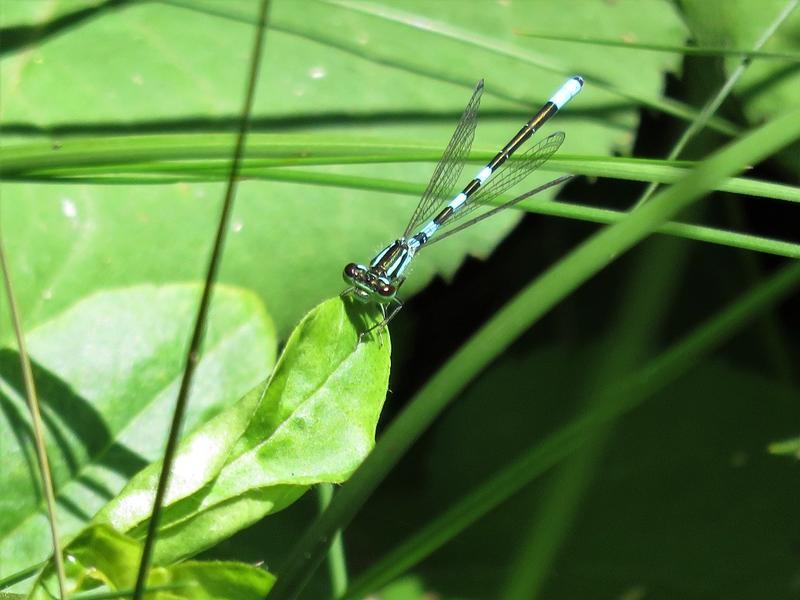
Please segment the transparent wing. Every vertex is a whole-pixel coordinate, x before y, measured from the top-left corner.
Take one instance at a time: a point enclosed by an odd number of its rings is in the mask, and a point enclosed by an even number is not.
[[[426,244],[423,248],[447,238],[456,233],[474,225],[526,199],[554,186],[562,184],[574,178],[574,175],[565,175],[550,181],[535,188],[507,202],[477,216],[472,219],[465,222],[461,222],[458,226],[449,229],[444,233],[438,235]]]
[[[472,195],[462,209],[453,215],[433,237],[437,240],[453,229],[455,225],[463,221],[466,217],[482,207],[489,207],[490,202],[510,189],[544,164],[559,149],[565,138],[565,133],[557,132],[552,134],[522,154],[517,160],[511,159],[483,185]]]
[[[404,232],[404,237],[407,237],[436,214],[443,204],[450,201],[453,189],[462,171],[474,138],[477,114],[483,90],[483,79],[477,85],[441,158],[436,166],[426,189]]]

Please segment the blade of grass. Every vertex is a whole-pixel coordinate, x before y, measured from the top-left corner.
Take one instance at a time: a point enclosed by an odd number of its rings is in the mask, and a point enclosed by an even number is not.
[[[299,184],[318,185],[407,195],[417,197],[423,192],[424,186],[407,182],[295,169],[249,169],[244,166],[241,172],[248,178],[261,180],[294,182]],[[668,222],[656,228],[657,233],[724,246],[791,258],[800,258],[800,244],[700,225],[678,222]],[[627,212],[559,201],[552,202],[539,199],[513,207],[533,213],[603,224],[616,223],[627,217]],[[800,188],[741,178],[732,178],[716,188],[744,189],[748,188],[753,192],[758,191],[762,197],[779,198],[794,201],[796,196],[800,202]],[[141,180],[116,179],[111,182],[101,178],[56,179],[62,183],[66,181],[96,183],[142,184]],[[187,180],[183,177],[175,179],[157,180],[158,184]],[[496,200],[498,204],[511,198],[504,196]],[[218,177],[214,175],[210,180],[216,181]]]
[[[505,44],[496,40],[419,14],[402,11],[389,6],[349,0],[316,0],[322,3],[340,7],[354,12],[358,12],[451,39],[500,56],[511,58],[551,73],[565,76],[573,74],[571,68],[550,57],[545,57],[511,44]],[[621,88],[604,77],[589,70],[583,69],[585,78],[599,89],[684,120],[692,120],[696,114],[695,110],[680,102],[649,97]],[[740,133],[740,127],[724,119],[717,117],[711,120],[711,126],[721,133],[732,136]]]
[[[209,182],[223,180],[227,175],[227,164],[222,163],[230,147],[230,135],[172,135],[88,138],[63,142],[58,151],[54,151],[51,145],[39,143],[0,148],[0,178],[7,180],[35,180],[41,177],[49,183],[70,181],[69,177],[108,176],[103,182],[112,183],[114,174],[130,182],[130,173],[158,174],[175,173],[174,183],[205,176]],[[365,140],[358,144],[300,136],[278,136],[271,134],[249,135],[248,158],[242,165],[242,174],[250,177],[271,175],[267,170],[282,166],[292,166],[296,181],[303,182],[303,175],[313,178],[328,175],[295,169],[301,166],[398,163],[405,162],[435,162],[441,153],[441,148]],[[647,182],[674,183],[696,166],[696,162],[560,154],[551,158],[541,169],[546,171]],[[730,177],[715,185],[715,190],[800,203],[800,187],[780,184],[740,177]],[[490,151],[475,151],[469,162],[484,163],[495,155]],[[330,174],[330,181],[360,181],[358,176]],[[386,191],[395,191],[398,183],[386,183]],[[422,188],[405,183],[406,189],[415,191]],[[164,183],[143,178],[138,183]]]
[[[752,59],[775,59],[800,62],[800,54],[789,52],[769,52],[751,49],[743,49],[720,47],[708,47],[647,43],[610,38],[578,35],[550,34],[521,30],[516,30],[516,35],[537,39],[602,46],[624,48],[640,51],[644,50],[668,53],[675,53],[690,56],[701,56],[716,57],[739,56]]]
[[[337,531],[328,553],[328,567],[333,597],[337,597],[343,594],[348,586],[348,576],[342,535],[341,531]],[[317,486],[317,490],[320,512],[324,512],[333,497],[333,485],[329,484],[321,484]]]
[[[126,165],[123,172],[120,166],[81,168],[71,167],[67,170],[46,169],[8,180],[44,183],[70,183],[135,184],[139,185],[190,182],[215,182],[223,179],[226,167],[215,162],[204,166],[181,162],[159,163],[141,163]],[[273,167],[274,161],[251,160],[244,162],[241,172],[243,178],[282,181],[396,193],[418,196],[425,186],[402,180],[392,180],[293,168],[287,169]],[[651,164],[643,160],[634,162],[623,158],[617,167],[613,159],[603,163],[591,158],[573,159],[567,156],[560,158],[555,157],[540,169],[548,172],[607,177],[633,181],[672,183],[688,172],[690,168],[676,168]],[[792,202],[800,202],[800,187],[741,177],[732,177],[714,187],[718,191]],[[324,164],[345,164],[337,161]],[[304,164],[323,164],[309,161]]]
[[[26,398],[31,417],[34,438],[34,442],[48,517],[53,549],[53,559],[61,600],[67,599],[67,589],[62,550],[58,532],[54,487],[44,439],[44,430],[35,383],[22,325],[22,318],[17,302],[9,266],[6,257],[1,226],[0,228],[0,268],[3,273],[4,285],[17,344]]]
[[[269,4],[269,0],[262,0],[259,6],[259,17],[250,62],[250,69],[239,129],[233,154],[229,178],[220,215],[200,301],[198,307],[194,327],[185,362],[184,370],[178,394],[153,504],[152,514],[149,521],[133,595],[133,600],[141,600],[145,591],[163,505],[177,448],[194,372],[200,358],[200,347],[204,337],[206,321],[221,258],[238,180],[240,162],[244,148],[262,56],[262,47]]]
[[[261,180],[294,182],[300,184],[317,185],[409,195],[418,198],[424,189],[422,185],[407,182],[295,169],[266,169],[256,170],[243,167],[244,177]],[[791,258],[800,258],[800,244],[700,225],[677,222],[668,222],[656,228],[657,233],[724,246]],[[564,202],[553,202],[538,199],[513,207],[533,213],[604,224],[616,223],[626,218],[627,212]],[[743,188],[747,187],[758,188],[763,197],[780,197],[793,201],[796,194],[800,193],[800,188],[738,178],[732,178],[725,184],[718,185],[718,189],[726,186]],[[58,179],[61,183],[67,181],[75,182],[110,183],[102,178]],[[123,178],[111,183],[132,183],[141,184],[142,180],[127,180]],[[498,204],[511,198],[504,196],[495,200]],[[170,179],[165,182],[187,181],[182,177],[178,179]],[[214,175],[212,180],[216,181],[218,177]]]
[[[744,58],[713,97],[708,100],[695,120],[686,128],[668,156],[668,160],[674,160],[678,158],[690,140],[706,127],[708,121],[716,112],[735,86],[750,64],[750,59]],[[780,26],[796,8],[800,0],[789,0],[778,14],[754,44],[754,50],[760,50],[773,35]],[[647,202],[659,185],[652,181],[647,187],[635,205],[639,206]]]
[[[572,453],[600,428],[634,408],[670,383],[723,343],[760,313],[769,309],[800,286],[800,262],[794,262],[748,292],[619,384],[597,391],[590,403],[591,408],[530,449],[513,463],[479,486],[418,532],[399,545],[354,581],[343,598],[362,597],[388,583],[418,563],[540,475]]]
[[[243,177],[262,180],[281,181],[401,194],[418,197],[425,186],[408,182],[296,169],[264,168],[257,166],[258,162],[251,159],[244,163],[241,170]],[[104,184],[158,184],[191,181],[217,181],[225,176],[228,166],[216,165],[199,169],[196,163],[181,164],[173,162],[168,164],[160,163],[128,164],[128,170],[142,169],[147,172],[185,172],[174,177],[138,177],[119,176],[120,165],[116,163],[105,168],[91,167],[89,172],[116,174],[111,177],[65,177],[66,172],[52,178],[45,175],[38,181]],[[671,222],[660,226],[656,232],[694,240],[793,258],[800,258],[800,245],[793,243],[699,225]],[[651,160],[615,159],[599,161],[590,160],[589,164],[607,165],[596,168],[581,168],[578,161],[555,157],[550,161],[561,168],[553,170],[570,170],[577,173],[605,176],[641,181],[648,177],[657,177],[663,183],[674,182],[686,173],[687,169],[653,165]],[[538,200],[517,206],[533,213],[606,224],[618,222],[626,217],[626,212],[563,202],[553,203]],[[800,203],[800,188],[781,184],[733,176],[716,186],[716,190]],[[623,160],[626,164],[616,169],[606,168],[616,160]],[[69,167],[68,172],[82,172],[75,167]],[[195,172],[202,173],[192,179],[189,174]],[[248,154],[257,154],[251,148],[248,144]],[[510,199],[503,196],[498,202]],[[37,173],[48,173],[47,169]]]
[[[661,192],[649,203],[634,211],[622,221],[604,229],[585,242],[524,289],[478,331],[415,396],[406,408],[390,425],[372,452],[347,483],[342,486],[326,512],[317,519],[293,549],[272,591],[271,600],[283,600],[297,595],[320,562],[335,531],[347,525],[378,484],[417,438],[456,395],[484,368],[547,311],[622,253],[651,233],[660,225],[697,199],[720,181],[754,161],[760,160],[800,137],[800,109],[795,109],[751,132],[714,155],[674,185]]]

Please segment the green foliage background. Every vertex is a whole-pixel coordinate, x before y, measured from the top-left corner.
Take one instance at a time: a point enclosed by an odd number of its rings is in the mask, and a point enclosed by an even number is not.
[[[309,309],[340,291],[342,264],[365,260],[401,230],[477,79],[487,82],[473,158],[476,167],[515,131],[566,76],[580,72],[588,81],[582,93],[543,133],[562,128],[568,137],[557,157],[523,184],[527,188],[567,171],[599,177],[564,189],[565,203],[531,202],[525,208],[566,219],[498,217],[422,254],[404,291],[410,305],[395,322],[388,423],[428,377],[518,290],[596,231],[580,205],[626,212],[644,187],[630,182],[679,179],[691,164],[631,162],[625,156],[661,157],[742,61],[729,55],[694,58],[639,49],[636,43],[750,49],[788,2],[465,0],[359,2],[348,0],[274,0],[247,154],[223,262],[221,280],[187,432],[204,431],[269,373],[279,344]],[[1,229],[44,401],[54,407],[46,417],[65,533],[74,535],[111,497],[138,489],[132,474],[160,457],[197,294],[212,238],[245,83],[256,3],[249,0],[177,0],[146,2],[7,0],[0,4]],[[688,362],[676,376],[637,400],[646,403],[623,419],[600,423],[565,460],[428,557],[385,591],[385,598],[418,598],[431,591],[445,598],[615,597],[634,598],[792,598],[798,594],[796,499],[800,490],[796,461],[767,453],[768,443],[798,434],[797,299],[785,310],[768,312],[725,346]],[[800,155],[795,143],[751,172],[756,197],[715,193],[678,216],[726,234],[721,246],[662,236],[643,242],[567,299],[568,283],[547,288],[562,298],[556,309],[509,350],[489,357],[491,367],[461,394],[381,487],[345,534],[345,555],[356,579],[409,535],[575,418],[631,392],[624,384],[750,290],[758,290],[785,261],[766,254],[800,257],[796,224]],[[0,578],[42,559],[49,538],[30,455],[12,329],[3,324],[0,507]],[[800,12],[794,10],[763,49],[794,54],[794,60],[754,59],[708,128],[680,159],[701,159],[748,130],[800,108]],[[318,508],[305,499],[207,551],[202,557],[264,562],[275,573]],[[318,421],[336,432],[333,409],[344,411],[359,385],[375,396],[387,364],[376,349],[362,369],[349,370]],[[340,482],[354,465],[321,468],[327,447],[308,441],[308,460],[317,470],[274,505],[289,505],[313,482]],[[273,510],[239,508],[226,536]],[[315,370],[337,343],[320,332],[306,336],[320,348]],[[307,592],[308,598],[332,595],[322,569]],[[373,427],[378,412],[373,401],[363,404],[365,431]],[[711,186],[741,193],[747,182],[728,178]],[[629,41],[630,49],[580,40],[581,36]],[[283,366],[288,373],[309,358],[298,350]],[[192,545],[192,554],[224,537],[210,535]],[[734,241],[729,229],[752,235],[748,242]],[[788,274],[785,296],[799,276]],[[231,477],[250,483],[247,471]],[[4,297],[0,318],[9,323]]]

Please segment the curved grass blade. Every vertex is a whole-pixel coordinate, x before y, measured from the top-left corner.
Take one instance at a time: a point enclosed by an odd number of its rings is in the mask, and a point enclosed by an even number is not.
[[[348,0],[317,0],[325,5],[356,12],[398,23],[472,46],[492,54],[510,58],[560,76],[564,76],[574,70],[552,58],[535,54],[524,48],[508,44],[458,28],[450,24],[436,21],[422,15],[410,13],[375,4],[352,2]],[[291,23],[275,22],[274,27],[281,31],[315,41],[355,55],[361,58],[437,80],[470,87],[472,82],[409,62],[405,64],[396,57],[387,58],[355,43],[351,43],[317,31],[306,30]],[[618,96],[688,121],[692,120],[697,114],[692,107],[679,102],[650,97],[632,91],[621,89],[615,84],[598,75],[583,69],[584,73],[591,78],[594,85]],[[251,24],[253,19],[227,6],[223,10],[214,4],[206,5],[190,4],[187,0],[168,0],[169,4]],[[719,117],[715,117],[709,126],[722,133],[735,136],[741,131],[737,125]],[[517,97],[492,90],[489,95],[511,101],[527,107],[530,103],[522,101]]]
[[[87,138],[64,141],[58,152],[54,152],[51,144],[36,143],[0,148],[0,180],[46,180],[50,182],[81,182],[80,178],[99,175],[98,182],[105,183],[123,182],[140,184],[163,183],[163,179],[152,178],[152,174],[174,174],[168,182],[225,180],[229,169],[225,159],[230,150],[230,136],[218,134],[208,135],[175,134],[150,136],[123,136],[107,138]],[[441,149],[417,145],[366,140],[358,144],[320,136],[313,138],[297,135],[254,134],[248,137],[248,159],[242,163],[242,176],[289,181],[315,183],[329,181],[331,185],[346,186],[351,180],[356,188],[363,182],[376,182],[367,189],[381,189],[381,179],[298,170],[293,167],[308,166],[436,161],[441,155]],[[697,162],[616,157],[571,155],[559,153],[540,168],[552,171],[646,182],[673,183],[685,175]],[[779,184],[740,177],[731,177],[717,184],[714,190],[800,202],[800,187]],[[383,189],[394,193],[398,190],[418,195],[423,191],[420,186],[408,183],[386,182]],[[494,152],[472,152],[470,162],[481,163],[492,159]],[[141,179],[131,179],[131,174],[142,173]],[[283,166],[293,166],[291,171],[277,169]]]
[[[670,221],[658,227],[657,233],[719,245],[792,258],[800,258],[800,244],[706,226],[682,222]],[[419,197],[423,187],[409,182],[293,169],[244,169],[249,177],[270,181],[280,181],[409,195]],[[519,208],[532,213],[603,224],[616,223],[626,218],[627,212],[560,201],[556,202],[537,202],[519,204]],[[715,190],[800,203],[800,188],[781,184],[738,177],[733,177],[715,187]],[[645,166],[651,161],[636,161],[643,166],[625,170],[625,173],[635,172],[641,175],[620,178],[638,180],[646,175],[657,175],[666,182],[673,182],[686,170]],[[90,179],[91,183],[144,183],[141,179],[130,181],[123,179]],[[217,181],[222,175],[222,168],[216,167],[220,173],[202,179]],[[185,176],[170,178],[168,182],[186,181]],[[561,157],[555,156],[550,162],[564,162]]]

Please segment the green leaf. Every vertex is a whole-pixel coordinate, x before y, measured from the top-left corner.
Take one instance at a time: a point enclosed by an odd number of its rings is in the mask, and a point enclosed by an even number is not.
[[[722,3],[702,0],[684,0],[682,7],[687,22],[697,40],[702,44],[741,48],[751,47],[780,12],[794,7],[793,12],[768,40],[763,49],[767,51],[799,53],[800,49],[800,16],[797,0],[766,0],[756,3],[746,0],[733,0]],[[770,119],[786,111],[787,107],[800,105],[800,71],[793,65],[775,61],[755,61],[747,69],[735,87],[734,94],[742,111],[750,123],[757,124]],[[800,173],[800,144],[795,144],[784,151],[780,156],[783,163],[792,174]],[[735,58],[724,61],[724,68],[729,72],[736,68],[738,62]],[[719,17],[724,6],[724,18]]]
[[[342,8],[315,2],[274,2],[255,108],[254,133],[277,130],[314,136],[324,130],[357,145],[370,136],[393,140],[394,146],[423,143],[442,152],[476,80],[486,77],[486,94],[476,146],[491,151],[505,143],[566,77],[588,66],[604,78],[654,100],[660,97],[664,72],[679,68],[676,57],[614,55],[598,63],[594,49],[543,43],[537,52],[572,69],[554,74],[507,56]],[[5,56],[0,66],[0,115],[5,149],[18,142],[46,141],[54,154],[73,143],[72,136],[151,134],[175,135],[229,132],[239,112],[245,74],[241,66],[248,53],[255,5],[248,0],[211,1],[182,3],[130,2],[83,20],[21,52]],[[223,185],[197,182],[157,186],[2,183],[6,243],[29,329],[100,287],[200,279]],[[319,299],[341,291],[341,267],[352,260],[368,260],[383,243],[399,235],[413,209],[413,201],[401,196],[376,198],[373,192],[246,180],[240,184],[220,280],[254,290],[270,308],[282,337]],[[576,12],[544,0],[507,5],[491,0],[465,2],[454,12],[446,2],[407,1],[403,9],[478,32],[497,44],[520,44],[512,29],[521,23],[546,21],[564,29],[588,28],[608,34],[633,30],[641,39],[680,44],[686,30],[671,6],[658,0],[616,3],[613,11],[601,3]],[[632,144],[640,106],[594,87],[590,79],[583,93],[548,128],[566,129],[565,153],[604,155]],[[420,259],[404,293],[417,291],[437,274],[452,275],[467,255],[486,256],[519,217],[510,213]],[[423,187],[433,171],[430,163],[325,168],[330,171],[412,182]],[[544,182],[546,173],[531,176],[530,186]],[[102,47],[104,60],[85,60]],[[50,2],[62,11],[70,2]]]
[[[259,568],[241,563],[216,561],[212,562],[188,561],[173,567],[153,567],[148,580],[148,598],[159,600],[260,600],[267,594],[274,581],[274,576]],[[101,587],[110,591],[130,590],[134,585],[142,551],[141,543],[104,525],[93,525],[83,532],[65,549],[71,597],[102,597],[96,594],[78,596],[76,593]],[[45,590],[53,588],[53,574],[48,571],[43,576],[32,595],[33,600],[52,598]],[[109,594],[103,597],[115,597]]]
[[[263,385],[242,400],[248,408],[234,407],[230,410],[253,415],[233,449],[226,446],[216,457],[226,459],[211,482],[193,478],[193,464],[203,459],[204,439],[217,423],[211,422],[183,444],[177,457],[170,486],[156,550],[156,562],[166,563],[195,554],[267,515],[286,507],[316,483],[340,483],[347,479],[373,447],[375,430],[386,394],[390,363],[389,335],[380,333],[359,342],[359,335],[380,316],[376,310],[368,311],[355,303],[334,298],[323,303],[308,314],[293,332],[264,391]],[[141,535],[149,517],[160,464],[155,462],[133,478],[128,486],[101,511],[96,520],[137,536]]]
[[[76,534],[101,507],[120,490],[134,473],[161,455],[185,358],[185,351],[200,290],[198,285],[140,286],[94,294],[28,333],[27,337],[46,427],[47,448],[57,493],[59,530],[67,539]],[[213,419],[226,405],[239,398],[271,369],[276,355],[275,331],[259,300],[252,293],[220,285],[215,290],[207,332],[190,399],[185,431],[190,433],[210,419],[216,424],[227,412]],[[50,552],[50,534],[38,487],[38,474],[32,454],[30,426],[22,390],[17,354],[9,349],[0,350],[0,437],[3,441],[3,468],[0,473],[0,576],[9,575],[46,558]]]

